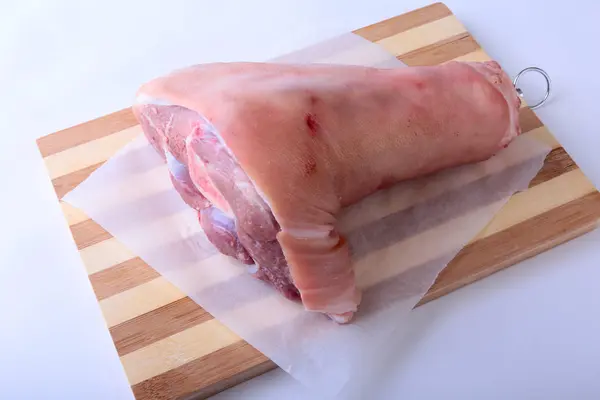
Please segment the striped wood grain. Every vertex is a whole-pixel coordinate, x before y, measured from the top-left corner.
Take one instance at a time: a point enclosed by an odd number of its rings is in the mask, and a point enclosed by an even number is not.
[[[139,399],[168,399],[189,396],[206,397],[273,368],[274,364],[259,352],[240,339],[116,240],[110,234],[80,211],[61,201],[62,208],[98,299],[111,334],[135,395]],[[526,191],[514,195],[488,226],[466,246],[442,273],[420,304],[424,303],[595,228],[600,217],[600,195],[565,151],[530,109],[523,107],[520,112],[521,126],[526,135],[548,143],[553,149],[546,159],[544,166]],[[354,31],[359,35],[382,46],[410,66],[435,65],[453,60],[466,61],[482,61],[490,59],[470,34],[445,5],[439,3]],[[125,110],[40,138],[38,144],[59,199],[80,183],[120,148],[141,132],[130,110]]]

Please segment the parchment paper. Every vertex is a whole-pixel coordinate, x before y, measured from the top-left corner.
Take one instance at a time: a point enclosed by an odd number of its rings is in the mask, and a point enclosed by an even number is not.
[[[358,285],[364,290],[363,300],[355,319],[350,325],[339,326],[321,314],[306,312],[301,305],[286,300],[270,287],[246,274],[244,265],[218,253],[206,238],[199,225],[196,212],[185,205],[171,185],[166,165],[141,135],[120,151],[66,197],[65,201],[82,210],[126,246],[220,321],[271,359],[300,382],[326,396],[335,396],[350,380],[355,388],[371,375],[362,372],[363,361],[376,362],[390,334],[402,326],[409,312],[429,288],[440,271],[491,219],[512,194],[525,188],[541,167],[549,147],[522,136],[489,161],[447,170],[425,178],[407,181],[380,192],[344,210],[340,219],[340,230],[346,235],[351,247]],[[389,68],[404,66],[383,49],[355,35],[349,34],[274,60],[274,62],[328,62],[342,64],[373,65]]]

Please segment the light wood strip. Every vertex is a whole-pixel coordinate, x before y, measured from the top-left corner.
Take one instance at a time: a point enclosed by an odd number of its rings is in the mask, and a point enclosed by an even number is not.
[[[482,230],[472,242],[479,240],[506,229],[575,200],[596,191],[594,186],[578,168],[543,183],[537,185],[524,192],[518,193],[512,196],[507,203],[498,213],[488,226]]]
[[[355,30],[354,33],[370,41],[375,42],[389,37],[401,32],[404,32],[436,20],[452,15],[451,11],[442,3],[436,3],[425,7],[365,27]]]
[[[191,361],[207,355],[241,340],[237,335],[216,320],[213,319],[178,333],[121,357],[121,361],[128,377],[130,384],[133,385],[181,366]]]
[[[89,219],[89,218],[84,212],[79,209],[74,207],[67,203],[62,200],[60,203],[63,214],[68,222],[69,226],[71,226]]]
[[[212,315],[207,312],[189,297],[185,297],[117,325],[109,329],[118,352],[119,356],[123,356],[148,345],[182,331],[213,318]]]
[[[478,49],[474,51],[467,54],[462,55],[455,58],[451,61],[470,62],[482,62],[491,60],[491,58],[487,55],[483,49],[479,48]]]
[[[108,239],[87,247],[80,250],[80,254],[86,267],[86,269],[89,275],[97,273],[113,266],[119,264],[136,257],[129,249],[112,237]]]
[[[109,328],[117,325],[168,304],[186,297],[186,295],[169,282],[164,277],[159,277],[146,283],[103,300],[99,302],[105,319]]]
[[[132,140],[141,133],[141,128],[137,125],[132,127],[92,141],[68,148],[60,152],[47,156],[44,160],[50,176],[52,180],[72,173],[105,161],[117,152],[121,148]]]
[[[132,387],[136,400],[155,400],[158,393],[168,393],[172,398],[195,399],[204,399],[217,393],[275,368],[275,364],[257,350],[245,342],[240,341],[212,353],[137,384]]]
[[[107,269],[95,273],[89,276],[90,281],[98,300],[102,300],[145,283],[157,278],[161,275],[138,257],[122,262]]]
[[[449,37],[467,33],[465,28],[456,17],[451,15],[435,21],[414,28],[385,38],[376,42],[389,52],[396,56],[402,55],[436,43]]]
[[[51,134],[38,139],[37,142],[38,146],[43,158],[48,156],[93,140],[101,138],[137,125],[137,121],[130,108],[127,108],[102,117]]]

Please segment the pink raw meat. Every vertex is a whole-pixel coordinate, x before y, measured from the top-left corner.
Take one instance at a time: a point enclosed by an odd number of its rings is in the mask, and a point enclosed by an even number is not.
[[[200,193],[193,182],[187,166],[187,153],[185,139],[198,119],[197,113],[179,106],[161,106],[148,105],[141,107],[133,107],[133,111],[141,125],[146,137],[155,149],[167,163],[172,183],[184,201],[194,209],[199,210],[209,206],[210,202]]]
[[[347,244],[335,229],[336,214],[343,208],[360,200],[383,187],[449,167],[486,160],[520,133],[518,114],[520,100],[508,77],[496,62],[476,63],[451,62],[440,66],[387,69],[348,66],[247,63],[215,64],[194,66],[151,81],[141,88],[138,95],[155,103],[176,105],[137,104],[134,108],[151,143],[164,155],[167,151],[188,169],[197,194],[234,220],[238,239],[256,264],[255,276],[271,283],[290,298],[300,297],[306,309],[326,313],[339,322],[348,322],[360,303],[360,293],[356,287]],[[220,240],[204,228],[213,243]]]

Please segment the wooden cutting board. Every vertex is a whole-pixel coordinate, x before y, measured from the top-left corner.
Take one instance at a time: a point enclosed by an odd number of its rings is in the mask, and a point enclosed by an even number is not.
[[[203,398],[274,368],[272,362],[225,327],[112,237],[109,233],[81,212],[61,201],[61,205],[82,258],[133,391],[138,399],[169,399],[192,395]],[[523,106],[520,112],[521,125],[525,134],[551,144],[553,150],[547,157],[543,168],[526,191],[514,195],[494,219],[445,269],[420,304],[434,299],[593,229],[600,219],[600,194],[531,110]],[[438,64],[453,60],[483,61],[489,58],[475,40],[445,5],[439,3],[354,31],[360,36],[380,44],[409,66]],[[41,138],[37,142],[59,199],[81,182],[119,149],[141,132],[130,110],[126,109]]]

